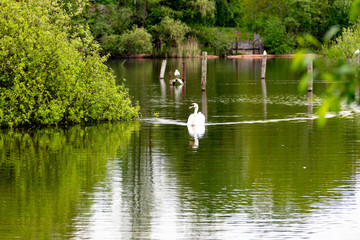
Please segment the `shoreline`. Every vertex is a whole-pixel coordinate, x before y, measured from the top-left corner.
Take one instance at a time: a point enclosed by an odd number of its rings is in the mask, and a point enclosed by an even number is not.
[[[244,58],[248,59],[255,58],[263,58],[264,55],[262,54],[254,54],[250,55],[232,55],[225,57],[228,58],[233,59],[240,58]],[[295,54],[285,54],[277,55],[273,54],[269,54],[268,53],[267,58],[294,58]]]
[[[124,57],[116,57],[112,59],[154,59],[159,58],[163,59],[172,58],[201,58],[201,56],[185,57],[155,57],[151,54],[137,54],[139,55],[135,55]],[[251,54],[247,55],[230,55],[223,58],[236,59],[256,59],[263,58],[264,54]],[[268,53],[267,58],[293,58],[297,55],[295,54],[278,54],[280,55],[273,54],[269,54]],[[217,59],[221,57],[217,55],[207,55],[207,59]]]

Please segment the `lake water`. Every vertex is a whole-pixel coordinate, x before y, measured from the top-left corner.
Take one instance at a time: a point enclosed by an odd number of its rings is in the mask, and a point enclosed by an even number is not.
[[[109,65],[115,70],[120,83],[124,81],[135,101],[140,102],[142,120],[126,123],[100,124],[93,126],[75,126],[68,129],[47,129],[28,131],[0,131],[0,239],[360,239],[360,117],[349,112],[328,118],[325,126],[319,128],[315,114],[326,85],[317,79],[314,84],[314,95],[310,105],[307,95],[298,92],[298,76],[290,72],[290,59],[268,59],[267,65],[266,82],[260,80],[261,59],[208,59],[207,91],[201,92],[201,59],[169,59],[164,82],[158,80],[162,60],[110,60]],[[193,111],[188,108],[192,102],[198,103],[208,122],[204,128],[187,128],[186,119]],[[168,84],[168,72],[182,69],[183,60],[186,64],[186,86],[172,87]]]

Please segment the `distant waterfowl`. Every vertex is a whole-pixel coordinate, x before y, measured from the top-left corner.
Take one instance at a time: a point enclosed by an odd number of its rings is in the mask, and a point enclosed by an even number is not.
[[[176,69],[174,74],[176,78],[180,77],[180,72]]]
[[[198,112],[198,108],[199,108],[197,103],[194,103],[190,105],[189,109],[194,108],[194,113],[189,116],[188,118],[187,125],[195,126],[198,125],[204,125],[205,123],[205,116],[200,112]]]
[[[176,83],[180,83],[178,84],[183,85],[184,83],[182,79],[180,79],[180,72],[176,69],[174,74],[175,78],[176,79],[171,80],[173,81],[173,85],[175,85]]]

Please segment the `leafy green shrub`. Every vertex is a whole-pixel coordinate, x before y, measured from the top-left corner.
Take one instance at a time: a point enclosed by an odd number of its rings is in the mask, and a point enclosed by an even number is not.
[[[294,42],[292,38],[287,34],[285,26],[282,23],[278,17],[274,17],[269,19],[265,22],[263,31],[262,32],[262,37],[264,42],[265,48],[269,53],[273,53],[277,54],[282,53],[288,53],[292,51],[294,44]]]
[[[51,125],[61,123],[79,123],[84,121],[119,120],[128,120],[139,116],[139,107],[132,105],[127,89],[123,86],[116,86],[114,76],[104,63],[105,58],[99,56],[96,50],[97,46],[93,44],[92,38],[87,29],[71,26],[69,17],[51,0],[28,1],[25,5],[22,1],[0,0],[0,91],[0,126],[13,127],[24,125]]]
[[[251,36],[246,33],[244,35],[244,31],[239,32],[239,28],[231,28],[209,27],[200,27],[196,32],[197,37],[203,45],[202,50],[206,50],[209,54],[213,54],[217,55],[224,56],[231,54],[230,51],[231,43],[236,40],[236,36],[241,36],[241,40],[247,40],[252,38],[252,34]]]
[[[120,36],[119,51],[121,55],[129,55],[143,53],[151,53],[152,51],[152,38],[150,34],[143,28],[138,28],[136,27],[131,30],[129,30],[124,33]]]
[[[152,53],[152,46],[151,35],[143,28],[139,28],[135,27],[131,30],[129,30],[124,33],[120,35],[113,34],[111,35],[106,35],[101,38],[101,44],[102,48],[105,53],[109,53],[113,56],[128,56],[137,54],[148,53]]]
[[[325,47],[323,51],[326,56],[328,61],[327,63],[330,65],[334,64],[339,61],[346,62],[350,60],[348,59],[354,59],[354,52],[358,49],[360,48],[360,25],[358,24],[352,28],[347,28],[342,30],[342,35],[338,37],[333,41],[331,43],[329,48]]]
[[[133,16],[133,12],[130,8],[124,7],[119,8],[114,4],[94,4],[92,8],[88,12],[86,17],[91,21],[89,21],[90,29],[96,39],[99,35],[103,36],[111,34],[121,34],[128,29],[134,24]]]
[[[114,32],[112,27],[108,23],[100,21],[96,24],[92,25],[91,30],[93,36],[97,39],[101,38],[101,37],[110,35]]]
[[[185,36],[191,29],[185,24],[178,20],[175,20],[168,17],[165,17],[159,24],[152,27],[152,34],[154,38],[154,42],[156,54],[163,55],[168,54],[168,51],[175,48],[175,49],[185,40]]]
[[[109,54],[112,56],[116,56],[120,55],[119,46],[121,40],[121,36],[120,35],[112,34],[110,35],[106,35],[101,38],[100,43],[104,54]]]

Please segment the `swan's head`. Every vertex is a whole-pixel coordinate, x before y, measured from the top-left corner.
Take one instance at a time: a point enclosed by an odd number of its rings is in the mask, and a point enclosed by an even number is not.
[[[189,109],[193,108],[198,109],[198,104],[196,103],[192,103],[189,108]]]

